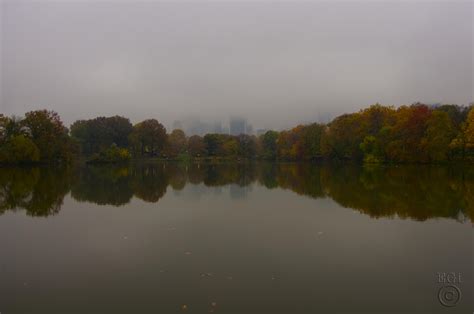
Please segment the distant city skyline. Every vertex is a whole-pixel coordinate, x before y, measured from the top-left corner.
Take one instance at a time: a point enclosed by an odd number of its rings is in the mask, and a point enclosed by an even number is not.
[[[258,126],[254,126],[247,117],[241,116],[231,116],[221,121],[222,120],[204,121],[197,117],[188,117],[182,120],[176,120],[171,123],[168,121],[161,121],[167,130],[171,131],[175,129],[181,129],[188,135],[204,135],[208,133],[226,134],[233,135],[245,134],[256,135],[260,135],[271,129],[280,131],[285,128],[266,128]],[[323,117],[319,117],[315,120],[307,121],[301,121],[300,124],[319,123],[324,124],[329,122],[333,118],[328,114]]]
[[[192,118],[188,118],[183,120],[177,120],[172,123],[171,129],[182,129],[186,134],[191,135],[203,135],[208,133],[227,134],[233,135],[246,134],[254,134],[254,130],[252,124],[250,124],[246,118],[242,117],[229,117],[228,121],[224,121],[216,120],[217,121],[204,122],[200,119],[196,117]],[[167,123],[164,123],[166,128]]]

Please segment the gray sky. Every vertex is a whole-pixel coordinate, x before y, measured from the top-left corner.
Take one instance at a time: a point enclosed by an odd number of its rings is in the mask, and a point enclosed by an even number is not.
[[[3,113],[21,115],[29,110],[46,108],[58,111],[67,125],[77,119],[116,114],[127,116],[134,122],[147,118],[156,118],[169,127],[174,120],[196,115],[205,121],[219,120],[226,121],[230,115],[245,115],[255,128],[281,128],[357,110],[377,102],[396,105],[418,102],[467,104],[472,101],[473,5],[472,1],[399,1],[395,2],[379,1],[320,2],[220,1],[165,2],[153,1],[33,1],[3,0],[1,7],[1,82],[0,108]]]

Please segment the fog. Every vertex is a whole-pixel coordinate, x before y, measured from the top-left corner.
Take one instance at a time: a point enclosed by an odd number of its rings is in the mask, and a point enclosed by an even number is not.
[[[222,2],[194,1],[190,2],[42,1],[4,0],[1,4],[1,78],[0,110],[5,114],[21,115],[30,110],[45,108],[58,111],[67,125],[78,119],[119,114],[129,117],[134,123],[146,118],[156,118],[170,129],[175,121],[199,119],[211,123],[218,120],[226,124],[231,116],[245,117],[254,128],[284,128],[311,121],[324,122],[338,114],[355,111],[377,102],[392,105],[410,104],[415,102],[468,104],[472,101],[473,5],[471,1],[417,2],[410,1],[392,2],[357,1],[345,2],[272,2],[268,1]]]

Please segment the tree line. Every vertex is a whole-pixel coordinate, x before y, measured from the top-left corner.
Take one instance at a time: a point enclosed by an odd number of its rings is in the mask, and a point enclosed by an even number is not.
[[[0,116],[0,163],[59,162],[69,162],[81,156],[92,162],[109,162],[124,161],[134,158],[192,159],[201,158],[288,160],[349,160],[370,163],[423,163],[474,160],[474,111],[472,106],[445,105],[431,106],[417,103],[409,106],[392,107],[376,104],[355,113],[340,115],[327,124],[315,123],[297,126],[288,130],[278,131],[270,130],[259,136],[243,134],[237,136],[225,134],[212,134],[187,136],[181,129],[175,129],[169,133],[157,119],[148,119],[133,125],[128,118],[116,116],[74,121],[69,130],[64,126],[58,114],[52,111],[42,110],[27,112],[24,118]]]

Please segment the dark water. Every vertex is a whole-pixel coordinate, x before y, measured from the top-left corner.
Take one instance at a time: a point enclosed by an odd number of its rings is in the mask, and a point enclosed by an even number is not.
[[[80,167],[71,169],[46,167],[36,168],[0,168],[0,313],[320,313],[347,312],[472,313],[472,222],[474,215],[474,170],[470,167],[414,166],[392,167],[320,166],[305,164],[196,164],[159,163],[127,166]],[[445,292],[444,272],[462,294],[457,304],[452,291]],[[454,307],[443,307],[438,298],[440,288],[444,302]]]

